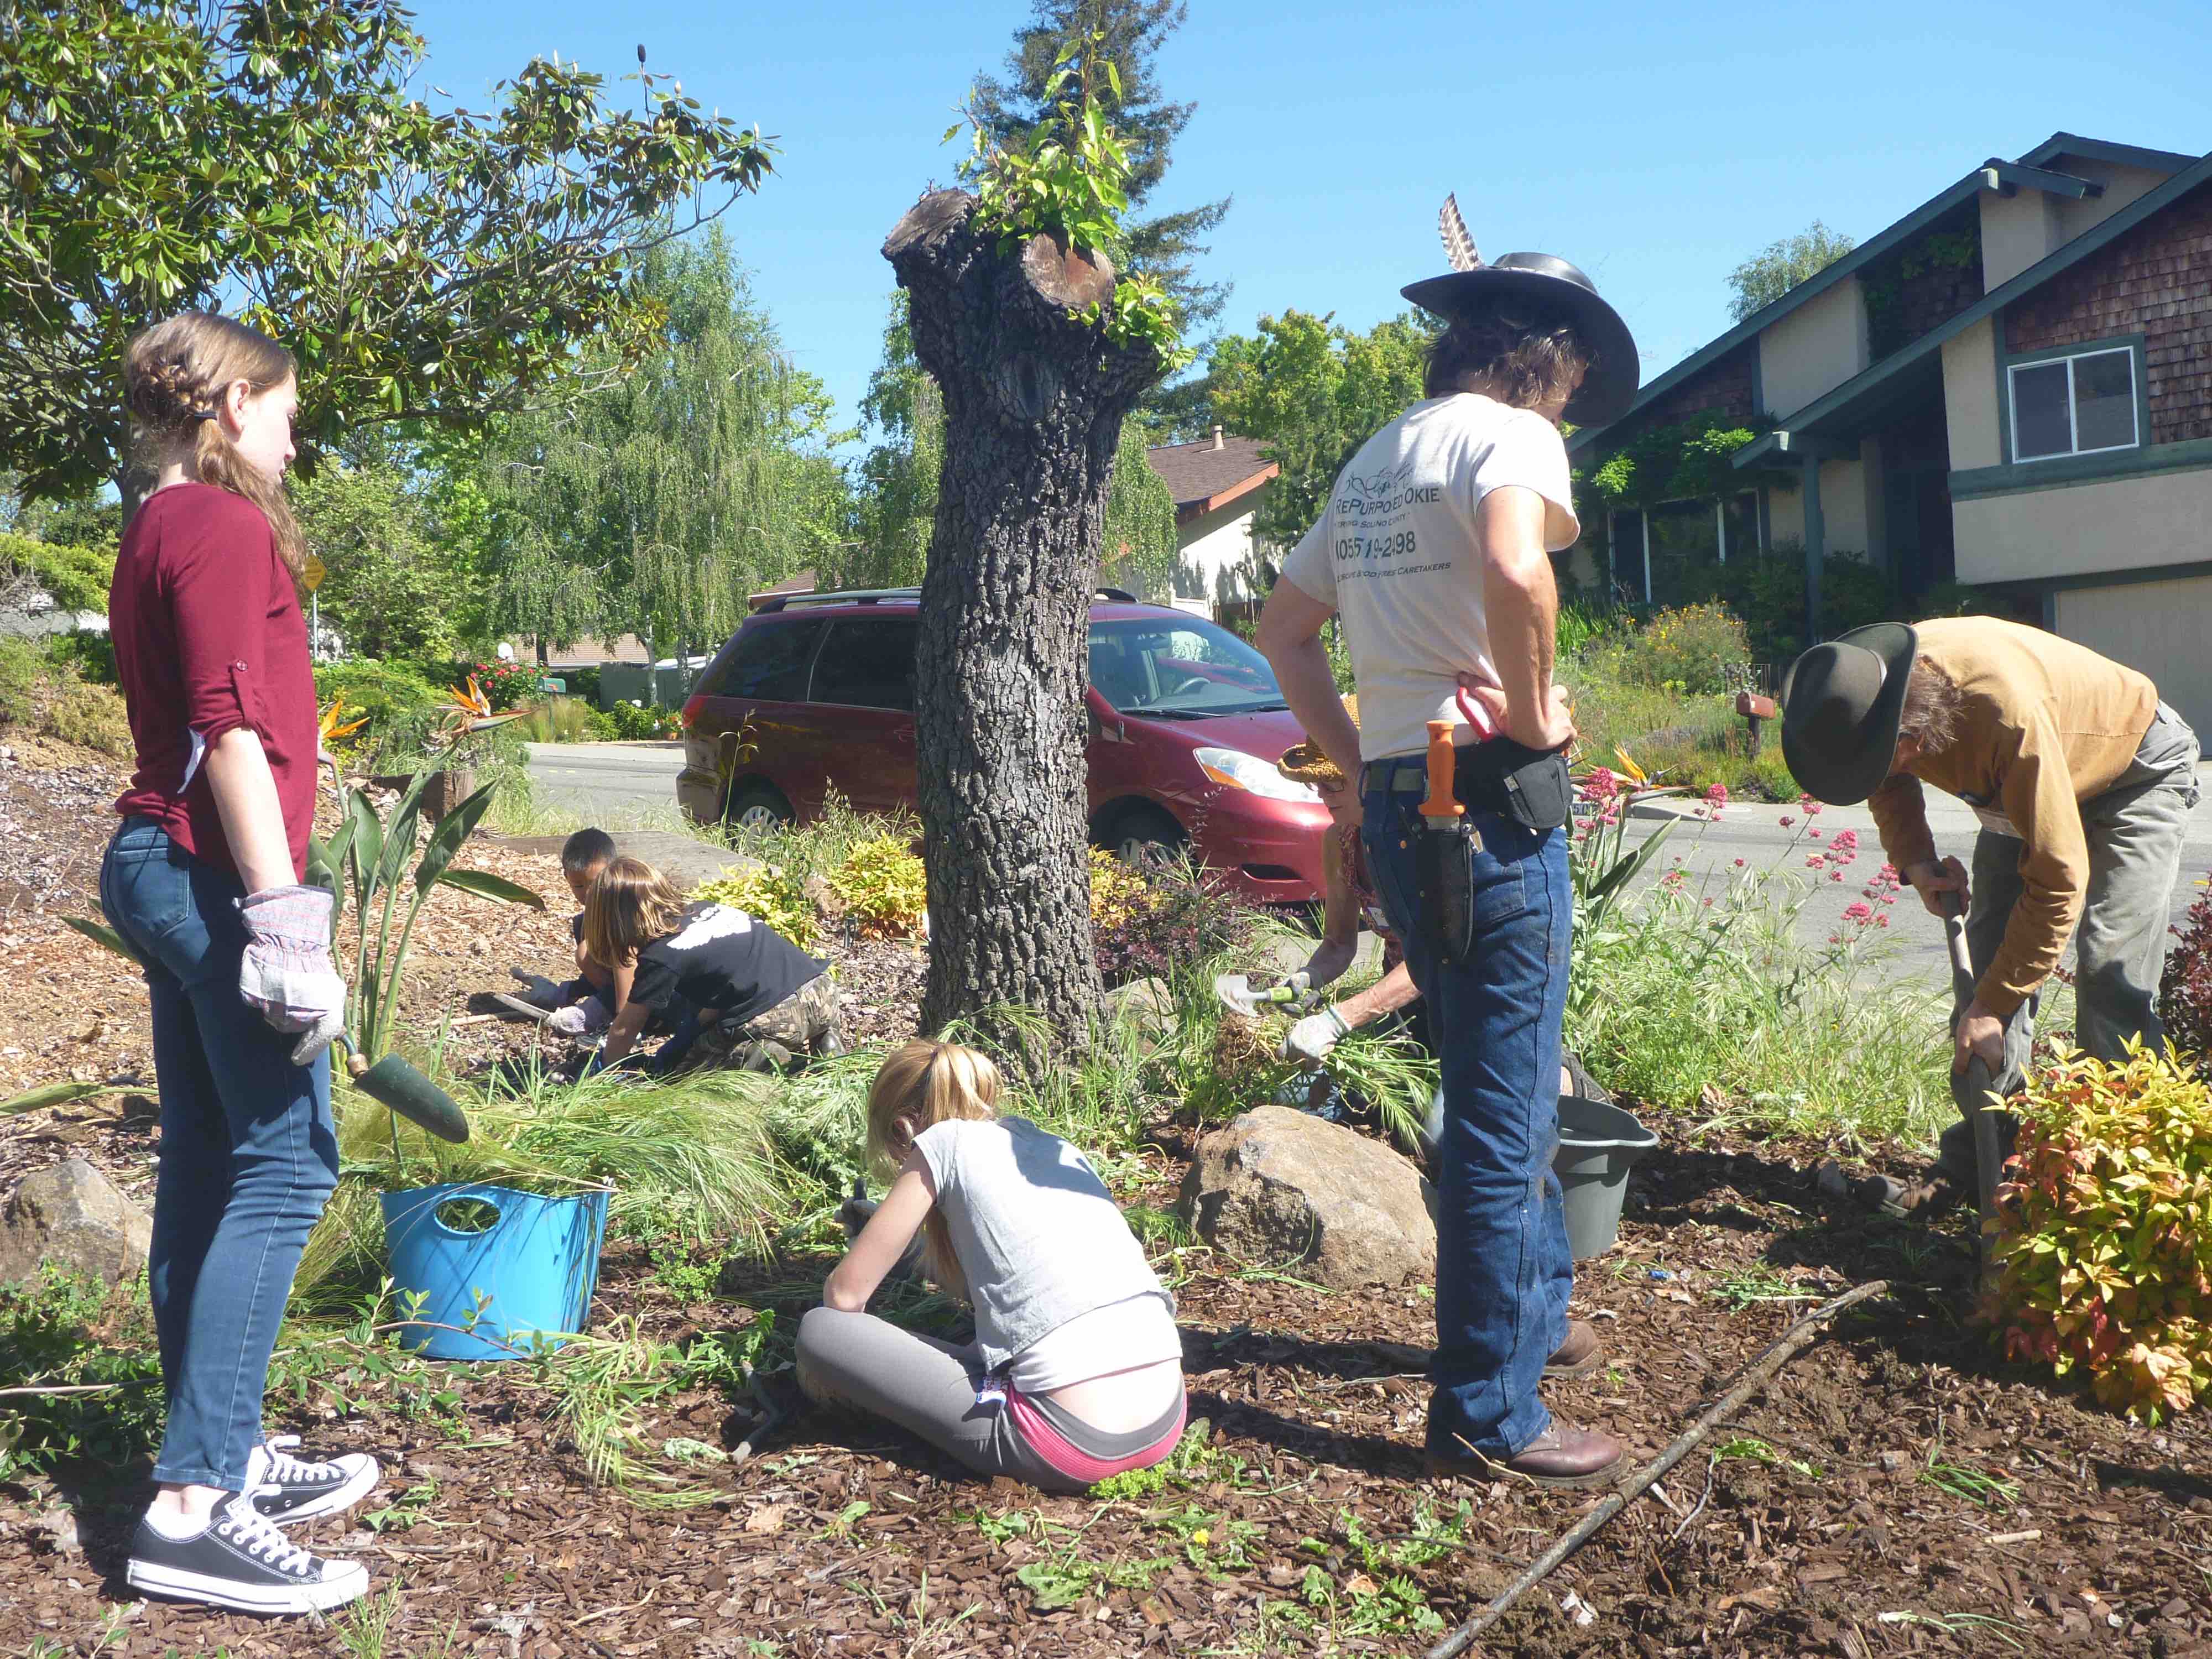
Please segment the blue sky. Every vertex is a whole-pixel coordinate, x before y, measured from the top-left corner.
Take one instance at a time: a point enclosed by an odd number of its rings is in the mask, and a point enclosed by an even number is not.
[[[2201,0],[1948,5],[1877,0],[1822,9],[1594,0],[1580,5],[1315,4],[1310,0],[1193,0],[1159,66],[1165,91],[1198,105],[1156,205],[1235,197],[1205,270],[1235,286],[1222,324],[1235,331],[1287,307],[1328,313],[1358,330],[1403,308],[1400,286],[1444,268],[1434,223],[1444,192],[1455,190],[1486,256],[1532,248],[1582,264],[1636,331],[1647,380],[1728,325],[1726,274],[1746,256],[1817,218],[1863,240],[1992,155],[2017,155],[2057,130],[2197,155],[2212,149],[2212,9]],[[433,53],[426,77],[472,108],[530,56],[556,52],[612,77],[632,71],[638,42],[693,95],[778,137],[778,174],[723,220],[794,361],[826,381],[848,422],[878,357],[890,275],[881,239],[924,185],[951,180],[957,152],[936,142],[975,73],[998,68],[1028,0],[919,5],[848,0],[776,7],[640,0],[618,8],[568,0],[419,0],[418,24]]]

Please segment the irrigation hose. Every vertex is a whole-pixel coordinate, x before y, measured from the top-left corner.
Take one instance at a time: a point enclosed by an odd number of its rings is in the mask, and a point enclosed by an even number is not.
[[[1848,1309],[1888,1290],[1887,1279],[1878,1279],[1857,1287],[1805,1316],[1760,1354],[1738,1382],[1656,1459],[1637,1470],[1491,1602],[1428,1650],[1425,1659],[1452,1659],[1467,1650],[1481,1632],[1498,1621],[1522,1595],[1547,1577],[1621,1511],[1664,1476],[1717,1425],[1740,1408],[1790,1358],[1810,1343],[1820,1326]]]

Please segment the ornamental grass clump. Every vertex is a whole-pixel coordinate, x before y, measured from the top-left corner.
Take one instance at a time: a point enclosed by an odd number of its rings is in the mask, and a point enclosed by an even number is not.
[[[2074,1053],[2034,1075],[2019,1107],[2020,1129],[2008,1181],[1999,1190],[2002,1274],[1995,1293],[2006,1352],[2014,1359],[2050,1364],[2059,1377],[2085,1370],[2098,1400],[2152,1425],[2212,1395],[2212,1089],[2172,1055],[2139,1050],[2113,1065]]]

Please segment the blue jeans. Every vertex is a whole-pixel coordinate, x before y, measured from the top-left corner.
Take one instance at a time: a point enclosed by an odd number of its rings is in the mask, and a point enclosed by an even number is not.
[[[238,878],[192,857],[149,818],[129,817],[111,841],[100,873],[100,897],[108,919],[143,962],[149,989],[161,1129],[149,1277],[168,1407],[155,1480],[241,1490],[251,1448],[262,1439],[262,1402],[270,1358],[305,1241],[336,1184],[339,1160],[331,1109],[328,1054],[301,1068],[289,1062],[294,1037],[276,1032],[242,999],[238,982],[246,937],[235,902],[243,895]]]
[[[1553,1162],[1558,1143],[1558,1083],[1573,915],[1565,830],[1534,833],[1493,812],[1468,811],[1483,845],[1474,855],[1475,945],[1464,964],[1441,963],[1419,912],[1415,846],[1425,830],[1414,794],[1370,790],[1364,797],[1364,843],[1379,899],[1406,943],[1407,965],[1427,1004],[1440,1052],[1444,1114],[1437,1158],[1437,1326],[1428,1439],[1431,1450],[1453,1452],[1462,1441],[1489,1458],[1510,1458],[1547,1430],[1551,1419],[1537,1392],[1545,1364],[1564,1339],[1573,1264]]]

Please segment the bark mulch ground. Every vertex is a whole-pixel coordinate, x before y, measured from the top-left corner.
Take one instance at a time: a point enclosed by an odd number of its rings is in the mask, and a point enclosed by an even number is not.
[[[367,1559],[376,1597],[328,1620],[262,1621],[129,1599],[120,1574],[146,1468],[78,1471],[55,1492],[0,1486],[0,1654],[665,1656],[1417,1651],[1483,1603],[1597,1499],[1493,1482],[1425,1481],[1419,1465],[1431,1307],[1425,1285],[1337,1294],[1194,1248],[1174,1257],[1196,1434],[1155,1489],[1109,1501],[1043,1497],[1004,1480],[981,1484],[888,1429],[819,1413],[796,1417],[746,1462],[701,1467],[712,1501],[683,1510],[645,1510],[592,1486],[526,1367],[291,1364],[270,1420],[318,1449],[374,1451],[387,1477],[370,1504],[305,1532],[310,1546]],[[1610,1363],[1593,1378],[1547,1389],[1556,1409],[1657,1452],[1798,1314],[1850,1285],[1882,1276],[1897,1287],[1796,1358],[1744,1411],[1489,1633],[1487,1653],[1758,1656],[2095,1652],[2212,1659],[2212,1428],[2201,1413],[2157,1432],[2132,1427],[2045,1377],[1997,1363],[1985,1334],[1964,1318],[1973,1267],[1963,1224],[1917,1231],[1820,1206],[1803,1174],[1827,1147],[1705,1133],[1656,1114],[1664,1143],[1636,1172],[1620,1245],[1579,1273],[1577,1310],[1599,1322]],[[143,1006],[129,973],[47,919],[82,894],[81,853],[34,866],[3,837],[0,881],[51,868],[45,900],[9,911],[10,972],[0,979],[1,1089],[71,1071],[147,1076]],[[621,1245],[610,1251],[594,1314],[672,1340],[799,1307],[829,1256],[733,1264],[713,1297]],[[526,951],[556,958],[567,945],[565,903],[542,917],[441,893],[410,1012],[422,1020],[457,1007]],[[0,1184],[73,1150],[140,1188],[158,1136],[142,1095],[38,1113],[0,1126]],[[735,1445],[750,1417],[719,1392],[696,1390],[654,1403],[647,1438]],[[916,957],[867,967],[872,1036],[910,1022]],[[1142,1201],[1165,1208],[1188,1157],[1187,1131],[1159,1125]],[[468,857],[557,895],[557,870]],[[490,1021],[459,1030],[491,1051],[529,1038]]]

